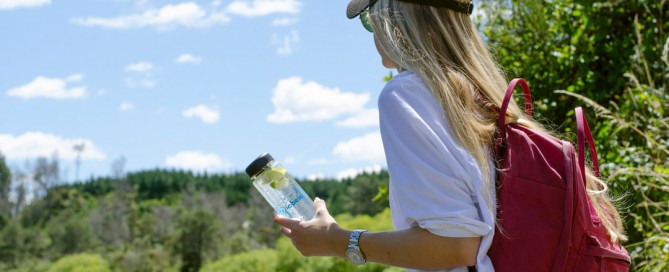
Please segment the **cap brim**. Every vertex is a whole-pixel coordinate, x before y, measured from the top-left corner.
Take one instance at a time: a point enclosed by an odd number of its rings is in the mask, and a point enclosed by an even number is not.
[[[347,18],[352,19],[358,16],[363,10],[369,6],[370,2],[370,0],[351,0],[348,5],[347,10]]]

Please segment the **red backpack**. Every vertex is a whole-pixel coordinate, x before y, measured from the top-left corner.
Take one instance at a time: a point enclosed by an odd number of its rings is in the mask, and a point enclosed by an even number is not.
[[[501,134],[497,142],[499,169],[497,176],[497,194],[498,202],[497,217],[498,223],[492,245],[488,253],[497,272],[513,271],[629,271],[630,258],[624,247],[616,243],[611,243],[605,227],[600,220],[586,193],[585,178],[585,151],[584,140],[588,141],[595,175],[599,176],[598,166],[594,142],[581,108],[576,109],[578,140],[578,159],[572,144],[544,133],[535,131],[518,124],[505,124],[505,115],[513,92],[518,82],[523,88],[525,100],[525,115],[532,117],[532,105],[529,87],[524,79],[513,79],[509,86],[499,113],[498,129]]]

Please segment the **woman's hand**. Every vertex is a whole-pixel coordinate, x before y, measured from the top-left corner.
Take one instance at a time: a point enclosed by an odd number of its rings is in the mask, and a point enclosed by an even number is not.
[[[333,256],[344,257],[348,242],[348,238],[350,231],[345,230],[340,227],[329,213],[323,200],[316,198],[314,201],[316,212],[314,218],[308,221],[302,221],[281,217],[274,215],[274,221],[281,226],[281,232],[286,236],[292,240],[293,244],[300,253],[305,256]]]

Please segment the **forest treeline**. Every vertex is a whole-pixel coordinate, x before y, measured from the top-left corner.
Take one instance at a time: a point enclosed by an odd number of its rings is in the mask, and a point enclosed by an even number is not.
[[[3,201],[14,205],[4,205],[0,222],[0,270],[31,271],[45,270],[62,257],[74,254],[80,259],[68,262],[104,261],[110,269],[122,271],[197,271],[207,263],[227,256],[254,250],[273,248],[280,237],[279,229],[272,221],[272,211],[253,187],[250,179],[245,173],[219,174],[194,173],[188,171],[156,169],[129,173],[120,177],[102,177],[76,183],[55,185],[46,189],[45,195],[20,208],[15,207],[16,201]],[[344,180],[326,179],[299,182],[307,193],[327,200],[328,206],[333,215],[346,214],[350,217],[376,215],[388,207],[387,199],[374,200],[380,188],[387,187],[388,173],[381,171],[374,173],[366,173]],[[57,165],[57,161],[42,160],[42,164]],[[6,169],[3,158],[0,162],[0,167]],[[8,171],[3,177],[12,176]]]

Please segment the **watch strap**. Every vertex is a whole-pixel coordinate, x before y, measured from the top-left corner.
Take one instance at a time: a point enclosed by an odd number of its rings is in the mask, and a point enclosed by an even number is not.
[[[361,257],[362,261],[361,263],[357,263],[350,259],[348,260],[357,265],[361,265],[365,263],[366,262],[365,257],[361,250],[360,249],[359,244],[359,240],[362,233],[366,232],[366,230],[362,229],[356,229],[351,233],[349,237],[349,241],[347,249],[347,251],[353,251],[355,252]]]

